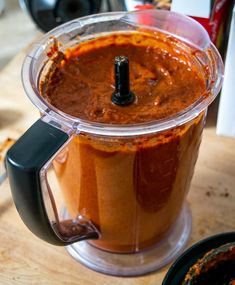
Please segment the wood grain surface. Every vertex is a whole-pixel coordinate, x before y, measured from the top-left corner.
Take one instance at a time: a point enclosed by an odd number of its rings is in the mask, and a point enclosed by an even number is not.
[[[12,202],[8,181],[6,180],[0,187],[0,285],[17,284],[58,284],[113,285],[140,285],[144,284],[151,285],[160,285],[167,271],[168,267],[149,275],[135,278],[123,278],[107,276],[93,271],[78,263],[69,256],[64,248],[52,246],[38,239],[24,226]],[[210,235],[227,231],[235,230],[235,155],[235,140],[216,136],[213,117],[213,113],[204,131],[203,139],[197,164],[188,199],[192,211],[193,221],[192,233],[188,246],[197,241]],[[9,138],[17,139],[39,116],[37,109],[33,106],[25,94],[21,83],[20,74],[21,67],[26,51],[21,51],[0,74],[0,143]]]

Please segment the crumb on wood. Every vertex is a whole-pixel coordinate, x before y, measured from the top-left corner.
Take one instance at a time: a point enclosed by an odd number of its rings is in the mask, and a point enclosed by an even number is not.
[[[205,234],[205,229],[201,228],[199,230],[199,234],[202,236],[206,235]]]
[[[220,193],[220,196],[223,197],[229,197],[229,193],[227,192],[223,192],[225,193]]]
[[[5,154],[10,147],[14,144],[16,140],[11,138],[9,138],[5,139],[1,144],[0,142],[0,162],[2,162],[5,156]]]

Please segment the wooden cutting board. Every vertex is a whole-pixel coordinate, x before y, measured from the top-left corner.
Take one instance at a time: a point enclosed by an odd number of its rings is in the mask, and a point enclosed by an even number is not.
[[[139,285],[143,284],[154,285],[160,285],[169,267],[146,276],[135,278],[123,278],[107,276],[93,271],[78,263],[69,256],[64,248],[52,246],[38,239],[24,226],[12,202],[8,181],[6,180],[0,187],[0,284],[8,285],[17,284],[58,284],[115,285]],[[215,131],[213,105],[212,107],[210,117],[205,130],[198,160],[188,199],[192,211],[193,221],[192,234],[188,246],[205,237],[222,232],[235,230],[235,154],[235,140],[216,136]],[[9,137],[16,139],[39,117],[39,113],[26,96],[21,83],[20,74],[21,67],[26,51],[22,51],[10,63],[5,69],[0,72],[0,144]]]

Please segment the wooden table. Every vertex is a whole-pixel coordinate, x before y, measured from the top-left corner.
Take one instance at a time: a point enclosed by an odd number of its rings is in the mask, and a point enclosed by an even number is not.
[[[155,273],[146,276],[135,278],[122,278],[107,276],[93,271],[78,263],[69,256],[64,248],[51,246],[35,237],[23,224],[12,202],[8,181],[6,181],[1,185],[0,200],[0,284],[6,285],[11,284],[66,284],[123,285],[139,285],[143,284],[154,285],[160,285],[168,269],[167,267]],[[235,140],[216,136],[213,117],[205,129],[199,157],[188,199],[191,207],[193,218],[193,224],[192,233],[189,245],[201,239],[210,235],[235,229],[235,193],[234,189],[235,183]],[[0,74],[0,143],[9,137],[17,139],[38,117],[38,111],[30,102],[24,93],[20,77],[20,71],[25,52],[25,50],[15,57],[12,61]]]

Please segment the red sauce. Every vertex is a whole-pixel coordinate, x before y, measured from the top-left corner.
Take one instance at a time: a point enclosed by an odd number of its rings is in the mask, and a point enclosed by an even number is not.
[[[177,126],[169,130],[150,135],[128,138],[98,136],[81,133],[75,137],[54,163],[56,172],[63,191],[67,208],[72,217],[82,214],[96,225],[101,233],[101,239],[89,242],[98,247],[113,252],[135,252],[152,246],[168,235],[180,214],[193,173],[204,123],[205,114],[203,111],[197,118],[181,126]],[[77,46],[55,56],[54,62],[45,75],[41,83],[41,95],[57,108],[71,115],[94,122],[113,124],[129,124],[147,122],[164,118],[174,115],[207,96],[206,89],[207,72],[205,67],[201,66],[196,59],[194,49],[174,38],[160,33],[123,33],[102,37],[82,43]],[[121,107],[111,103],[111,96],[114,89],[114,58],[123,55],[129,57],[131,90],[136,94],[136,101],[129,106]]]
[[[146,122],[168,117],[179,112],[188,107],[204,96],[207,96],[206,89],[205,70],[198,63],[195,56],[195,50],[180,42],[174,38],[163,34],[129,33],[103,37],[83,43],[67,51],[65,55],[65,60],[60,61],[57,68],[52,72],[43,87],[42,95],[53,105],[64,112],[76,117],[87,120],[96,122],[114,124],[126,124]],[[131,89],[136,96],[135,102],[126,108],[115,105],[110,99],[114,89],[114,57],[121,55],[129,57],[130,67],[130,77]]]

